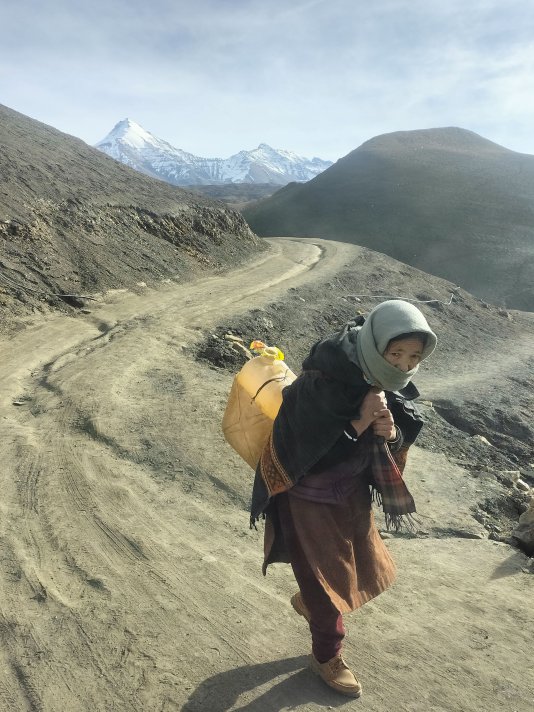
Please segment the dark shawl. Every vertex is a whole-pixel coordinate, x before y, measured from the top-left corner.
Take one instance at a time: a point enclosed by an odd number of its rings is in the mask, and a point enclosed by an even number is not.
[[[340,333],[316,343],[303,363],[303,371],[293,383],[284,389],[282,405],[273,425],[272,434],[256,470],[251,507],[251,525],[255,523],[268,506],[271,496],[288,489],[313,468],[335,445],[352,419],[358,419],[361,402],[371,387],[365,380],[360,368],[350,360],[340,344]],[[270,481],[270,489],[265,486],[265,475]],[[264,470],[262,476],[262,461]]]

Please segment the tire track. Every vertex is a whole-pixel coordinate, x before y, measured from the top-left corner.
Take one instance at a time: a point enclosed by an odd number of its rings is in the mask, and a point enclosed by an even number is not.
[[[212,276],[187,285],[173,285],[139,296],[128,295],[96,308],[87,320],[59,320],[0,348],[9,376],[0,380],[1,435],[11,432],[5,454],[10,467],[3,475],[7,518],[0,526],[12,559],[2,567],[3,610],[13,612],[7,655],[11,666],[11,681],[0,696],[17,698],[18,707],[53,712],[49,700],[63,694],[64,708],[77,710],[110,709],[158,709],[175,697],[174,682],[157,670],[173,670],[192,637],[206,665],[213,645],[226,655],[247,665],[252,655],[246,638],[236,633],[236,613],[229,617],[206,607],[206,597],[216,594],[223,609],[231,612],[247,587],[256,585],[246,568],[251,557],[220,552],[214,559],[213,533],[223,541],[240,527],[225,523],[230,511],[236,521],[242,517],[222,501],[206,499],[207,492],[225,481],[213,474],[188,495],[179,482],[155,481],[151,469],[159,466],[149,449],[144,452],[139,427],[154,435],[179,464],[181,433],[173,433],[172,421],[195,396],[195,383],[183,344],[192,345],[206,326],[226,313],[249,307],[252,300],[266,303],[284,292],[287,284],[305,276],[338,249],[288,241],[278,245],[258,263],[238,268],[232,275]],[[174,378],[157,384],[170,395],[154,399],[150,384],[159,378],[154,370],[154,354]],[[12,411],[9,401],[21,392],[28,396],[28,406]],[[199,565],[207,570],[207,580],[198,580]],[[40,662],[32,665],[27,656],[31,649]],[[197,481],[205,476],[201,468],[195,469]],[[21,639],[24,620],[30,634]],[[188,673],[197,676],[203,664]]]

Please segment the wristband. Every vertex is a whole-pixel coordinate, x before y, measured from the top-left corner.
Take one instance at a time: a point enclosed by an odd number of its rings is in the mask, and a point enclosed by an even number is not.
[[[395,436],[392,440],[387,440],[388,443],[391,444],[395,443],[399,441],[402,435],[400,429],[397,425],[394,425],[395,429]]]

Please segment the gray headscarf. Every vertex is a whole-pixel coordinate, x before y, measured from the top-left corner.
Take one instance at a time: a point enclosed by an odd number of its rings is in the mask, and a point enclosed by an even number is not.
[[[352,362],[359,366],[368,382],[385,390],[394,391],[404,388],[418,370],[418,366],[408,372],[404,372],[388,363],[382,356],[389,342],[396,337],[406,333],[417,332],[426,335],[421,360],[429,356],[436,347],[437,339],[420,310],[411,303],[400,300],[388,300],[378,305],[370,312],[363,325],[346,329],[341,338],[341,346]]]

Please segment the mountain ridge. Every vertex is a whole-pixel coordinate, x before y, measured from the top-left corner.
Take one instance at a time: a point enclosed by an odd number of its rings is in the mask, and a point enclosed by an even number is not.
[[[316,157],[310,159],[299,156],[294,152],[278,149],[274,149],[264,142],[251,151],[242,150],[226,159],[200,157],[176,147],[165,141],[154,136],[134,121],[128,118],[118,122],[109,134],[94,146],[116,160],[150,176],[177,186],[212,185],[231,183],[271,183],[281,185],[294,181],[307,181],[314,177],[331,165],[332,161],[325,161]]]
[[[363,143],[355,151],[387,147],[390,151],[394,146],[410,147],[415,150],[423,148],[429,149],[463,151],[470,152],[484,150],[489,152],[506,153],[515,153],[514,151],[481,136],[475,132],[454,126],[412,130],[402,130],[374,136]]]

